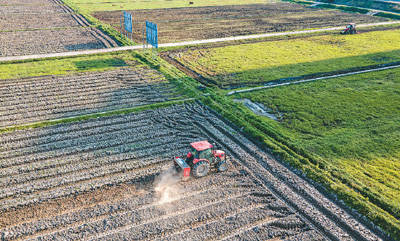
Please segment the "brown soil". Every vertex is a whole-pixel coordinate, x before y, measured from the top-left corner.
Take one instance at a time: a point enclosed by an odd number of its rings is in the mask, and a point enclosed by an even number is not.
[[[42,29],[51,28],[63,28],[80,27],[79,23],[73,18],[71,14],[63,13],[58,14],[57,16],[44,14],[38,18],[36,14],[30,14],[16,14],[0,15],[0,31],[26,30]],[[29,19],[29,21],[26,20]]]
[[[46,30],[28,31],[6,32],[0,32],[0,56],[13,56],[50,53],[74,51],[90,49],[99,49],[107,47],[100,39],[101,39],[95,30],[90,28],[76,28],[74,29],[65,29],[61,30],[57,29]]]
[[[48,218],[54,216],[61,215],[61,214],[95,206],[95,205],[104,204],[121,200],[131,196],[140,194],[140,191],[137,191],[134,185],[124,184],[114,186],[106,187],[88,193],[84,193],[48,201],[37,205],[29,205],[6,212],[0,213],[0,230],[8,226],[12,226],[40,219]]]
[[[154,22],[158,24],[159,34],[159,40],[161,43],[204,39],[273,32],[277,32],[333,26],[343,26],[349,22],[367,23],[387,21],[387,19],[359,14],[347,13],[334,10],[324,10],[305,7],[297,4],[285,3],[281,3],[268,4],[212,7],[184,8],[144,10],[131,11],[134,21],[134,39],[139,42],[142,42],[142,33],[144,21],[146,20]],[[121,11],[109,11],[105,12],[96,12],[94,16],[99,19],[112,25],[119,29],[121,15]]]
[[[0,84],[0,93],[2,97],[0,104],[0,128],[12,125],[16,125],[61,118],[114,110],[167,101],[173,99],[177,99],[180,95],[176,92],[175,88],[166,81],[165,77],[152,69],[144,67],[123,67],[115,70],[98,73],[84,73],[79,75],[69,76],[49,76],[14,80],[16,79],[4,80]],[[81,67],[90,64],[95,64],[97,63],[84,62],[75,64]],[[122,65],[126,65],[123,61],[116,63]]]
[[[217,115],[207,108],[198,104],[184,104],[119,116],[105,117],[78,122],[1,134],[0,165],[0,238],[7,240],[37,239],[42,240],[73,240],[84,239],[129,240],[133,237],[139,240],[219,240],[224,239],[241,240],[272,239],[301,240],[380,240],[377,236],[343,209],[321,193],[310,183],[294,173],[278,162]],[[220,173],[214,171],[205,177],[172,184],[179,192],[167,203],[161,203],[153,185],[155,178],[171,165],[171,157],[180,156],[188,151],[188,143],[206,138],[228,153],[230,169],[226,172]]]

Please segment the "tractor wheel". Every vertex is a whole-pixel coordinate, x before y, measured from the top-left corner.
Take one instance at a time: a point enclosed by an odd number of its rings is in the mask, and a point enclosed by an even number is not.
[[[226,161],[220,161],[217,165],[217,169],[220,173],[221,172],[227,171],[228,167],[228,163],[227,165]]]
[[[201,177],[206,176],[208,174],[210,167],[209,163],[205,161],[198,161],[194,166],[192,172],[193,176],[198,178]]]

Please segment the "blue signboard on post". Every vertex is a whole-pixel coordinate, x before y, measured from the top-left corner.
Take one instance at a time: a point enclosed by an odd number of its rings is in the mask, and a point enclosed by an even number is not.
[[[157,24],[151,23],[153,22],[146,21],[146,42],[156,48],[158,48],[158,35]]]
[[[124,11],[123,13],[124,15],[124,27],[126,31],[132,33],[132,15],[129,13]]]

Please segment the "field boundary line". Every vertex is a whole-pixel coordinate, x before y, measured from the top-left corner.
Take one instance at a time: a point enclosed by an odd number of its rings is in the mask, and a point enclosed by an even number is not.
[[[0,129],[0,134],[7,132],[11,132],[17,130],[22,130],[31,128],[44,127],[58,124],[74,122],[90,119],[115,115],[126,114],[143,111],[154,108],[165,107],[175,104],[181,104],[190,101],[194,101],[196,98],[188,98],[184,99],[174,100],[169,101],[139,106],[134,107],[130,108],[125,108],[108,111],[92,113],[90,114],[74,116],[64,118],[56,119],[52,119],[24,124],[19,125],[7,126]]]
[[[285,86],[304,83],[313,82],[313,81],[322,80],[326,79],[343,77],[353,75],[361,74],[371,72],[386,70],[390,69],[399,68],[400,66],[400,65],[394,65],[396,66],[391,66],[376,68],[371,69],[352,72],[340,74],[326,76],[315,78],[301,80],[297,81],[281,83],[272,85],[267,84],[263,86],[256,87],[244,89],[231,91],[226,94],[228,96],[239,93],[243,93],[248,92],[264,89],[272,88],[281,86]]]
[[[342,30],[344,27],[331,27],[329,28],[325,28],[284,32],[269,33],[250,35],[236,36],[221,38],[206,39],[202,40],[186,41],[174,43],[167,43],[159,44],[159,48],[171,47],[175,47],[193,45],[197,45],[213,43],[233,41],[253,39],[272,37],[281,36],[296,35],[308,33],[312,33],[328,31],[333,31]],[[31,55],[15,56],[0,57],[0,64],[4,62],[22,61],[26,60],[41,59],[49,58],[70,57],[84,55],[93,55],[98,54],[132,50],[139,50],[143,49],[143,45],[137,45],[133,46],[126,46],[101,49],[87,50],[56,53]],[[384,22],[364,24],[359,24],[358,28],[377,26],[397,24],[400,24],[400,21],[387,21],[389,22]]]

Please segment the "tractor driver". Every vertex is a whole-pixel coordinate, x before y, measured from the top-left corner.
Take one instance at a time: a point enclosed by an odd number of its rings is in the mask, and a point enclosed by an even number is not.
[[[193,156],[192,152],[188,152],[187,157],[187,161],[192,162],[194,159],[194,154]]]

